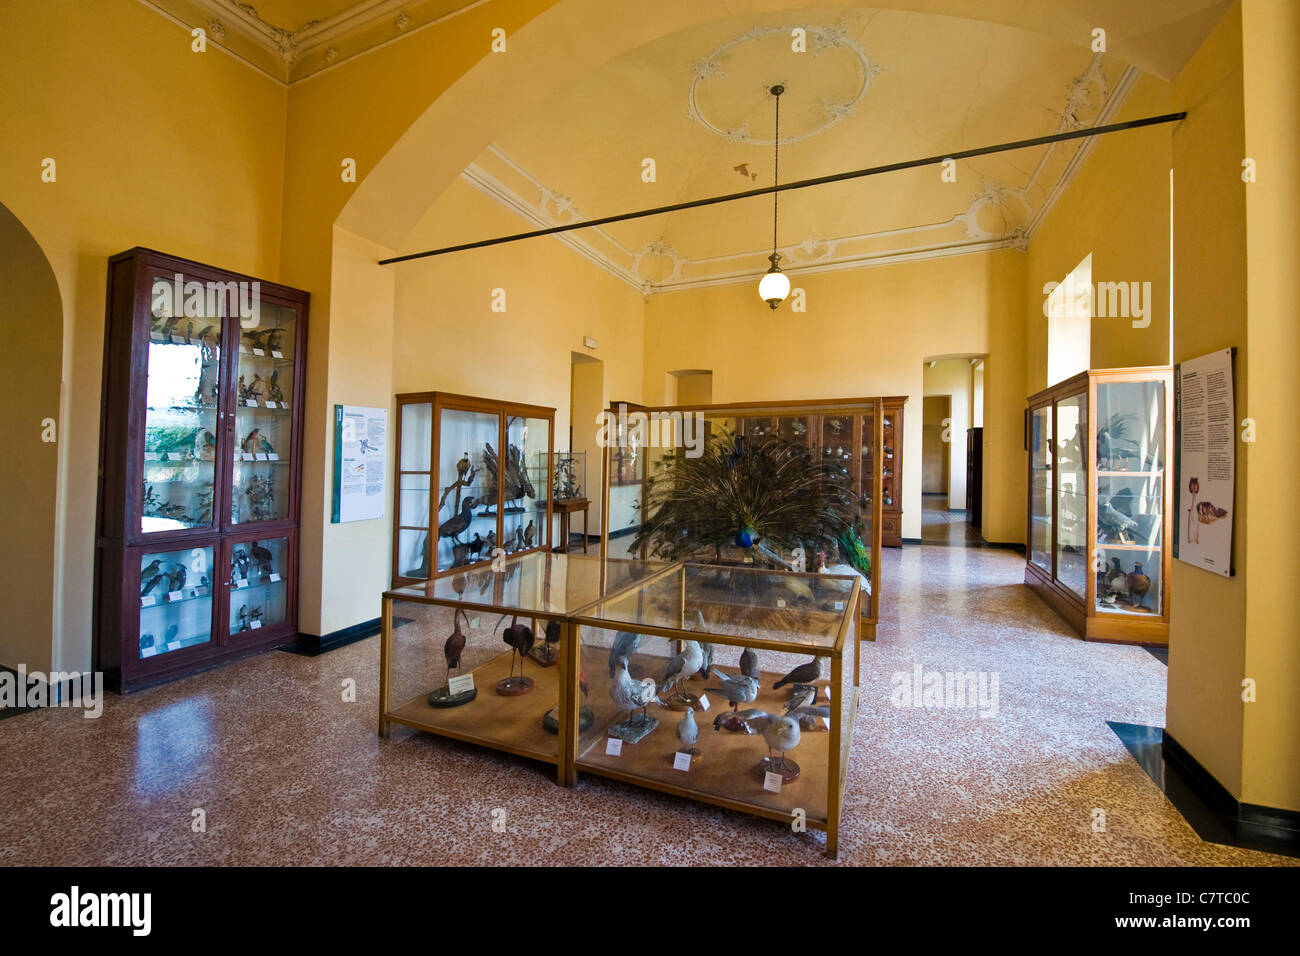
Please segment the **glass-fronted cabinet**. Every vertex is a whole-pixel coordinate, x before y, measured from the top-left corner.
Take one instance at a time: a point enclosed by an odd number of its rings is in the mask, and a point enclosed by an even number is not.
[[[497,551],[510,556],[551,546],[551,494],[554,409],[443,393],[398,394],[398,505],[394,518],[393,582],[395,587],[437,577],[460,569],[490,562]]]
[[[1166,462],[1173,429],[1166,408],[1172,388],[1172,370],[1167,367],[1087,371],[1030,398],[1028,414],[1029,492],[1026,581],[1088,639],[1160,644],[1168,641],[1168,554],[1164,547],[1170,533],[1171,476]]]
[[[195,670],[256,645],[272,646],[297,633],[291,584],[296,581],[295,549],[298,523],[301,376],[294,372],[304,362],[307,293],[144,249],[133,249],[110,259],[100,466],[96,590],[95,659],[110,687],[124,692]],[[246,608],[247,626],[241,630],[236,579],[225,571],[234,552],[244,550],[254,586],[262,586],[260,569],[272,566],[279,595]]]

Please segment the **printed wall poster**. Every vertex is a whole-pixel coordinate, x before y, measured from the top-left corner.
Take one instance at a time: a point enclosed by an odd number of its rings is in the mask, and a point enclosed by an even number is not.
[[[331,521],[335,523],[368,520],[384,517],[386,494],[387,409],[335,405],[335,416],[333,497]]]
[[[1175,558],[1222,576],[1232,575],[1231,553],[1235,480],[1236,431],[1233,386],[1232,349],[1225,349],[1181,363],[1175,370],[1176,410],[1176,513]]]

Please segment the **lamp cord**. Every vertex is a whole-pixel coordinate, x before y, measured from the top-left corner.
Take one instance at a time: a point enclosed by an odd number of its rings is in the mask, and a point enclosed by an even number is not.
[[[775,114],[774,165],[774,186],[779,185],[779,122],[780,96],[778,92],[775,96],[776,101]],[[773,252],[777,252],[777,214],[778,192],[773,192]]]

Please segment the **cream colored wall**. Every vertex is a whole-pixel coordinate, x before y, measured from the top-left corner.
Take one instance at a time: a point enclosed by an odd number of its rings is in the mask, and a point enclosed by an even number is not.
[[[949,432],[949,471],[947,492],[949,509],[965,509],[966,503],[967,431],[970,427],[972,402],[971,389],[971,367],[969,358],[938,360],[932,369],[927,362],[923,372],[923,389],[926,396],[951,396]]]
[[[553,237],[407,263],[396,267],[396,316],[393,332],[393,379],[395,392],[440,390],[555,407],[557,437],[568,435],[574,350],[600,360],[603,374],[600,404],[642,394],[644,309],[642,294],[582,257]],[[519,231],[519,220],[463,181],[457,181],[429,211],[412,233],[411,242],[426,249],[464,237],[465,223],[472,223],[477,236]],[[593,429],[587,480],[599,482],[600,462]],[[492,312],[493,293],[504,289],[506,312]],[[595,501],[590,517],[593,534],[602,515]],[[596,338],[598,349],[584,349],[585,336]]]
[[[921,397],[923,393],[923,360],[938,351],[948,354],[988,354],[985,536],[994,541],[1023,541],[1025,488],[1021,416],[1024,398],[1022,369],[1023,255],[1013,249],[995,252],[792,277],[793,286],[806,290],[807,313],[792,313],[789,301],[774,313],[759,301],[754,282],[654,295],[646,307],[645,382],[662,383],[666,369],[711,368],[714,403],[906,394],[903,490],[903,536],[921,537]],[[658,403],[663,394],[647,395],[647,402]]]
[[[1172,165],[1172,126],[1164,125],[1110,134],[1096,139],[1091,151],[1054,208],[1033,234],[1028,249],[1026,268],[1027,395],[1047,387],[1047,322],[1043,311],[1045,283],[1060,282],[1088,254],[1092,254],[1092,282],[1151,282],[1150,325],[1134,329],[1131,318],[1093,317],[1090,366],[1102,368],[1169,364],[1169,171]],[[1171,85],[1151,76],[1140,77],[1113,121],[1119,121],[1173,112]]]
[[[590,535],[598,532],[603,518],[603,496],[601,492],[603,451],[597,444],[597,415],[606,408],[606,393],[604,383],[604,363],[598,360],[576,361],[572,365],[571,407],[575,418],[572,422],[572,450],[586,452],[586,477],[582,492],[590,501],[587,518]],[[557,424],[557,435],[563,434]],[[570,530],[574,531],[571,518]]]
[[[1296,65],[1300,58],[1300,6],[1290,0],[1243,0],[1245,147],[1261,171],[1256,183],[1245,187],[1246,221],[1249,382],[1244,407],[1238,406],[1238,418],[1254,417],[1260,434],[1254,444],[1239,444],[1239,461],[1246,460],[1250,471],[1237,482],[1254,506],[1245,517],[1251,572],[1246,598],[1244,674],[1258,681],[1258,701],[1244,707],[1242,801],[1300,811],[1300,607],[1300,588],[1295,587],[1295,529],[1300,527],[1300,501],[1285,490],[1290,478],[1300,472],[1300,407],[1295,400],[1297,371],[1300,367],[1300,315],[1294,286],[1300,255],[1300,162],[1295,145],[1300,141],[1300,87]]]
[[[57,277],[63,308],[62,400],[59,412],[59,467],[52,664],[71,670],[90,666],[94,546],[107,257],[137,244],[270,279],[277,278],[284,153],[285,90],[211,45],[206,53],[192,53],[190,33],[145,5],[129,0],[95,3],[72,0],[12,0],[5,5],[0,47],[0,120],[6,147],[0,151],[0,199],[35,237]],[[41,163],[46,156],[56,160],[57,182],[41,182]],[[30,600],[48,605],[48,596],[40,593]]]

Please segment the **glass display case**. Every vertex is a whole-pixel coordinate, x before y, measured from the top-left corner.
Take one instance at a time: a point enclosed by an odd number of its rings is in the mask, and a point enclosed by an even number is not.
[[[294,561],[299,509],[302,379],[295,371],[304,360],[307,293],[148,250],[134,249],[110,259],[103,406],[101,425],[94,657],[110,688],[127,691],[192,671],[257,645],[271,646],[296,635],[296,610],[287,586],[298,577]],[[229,575],[216,569],[230,557],[232,540],[247,541],[254,533],[283,544],[275,573],[283,576],[279,601],[236,642],[236,604]]]
[[[559,501],[584,498],[588,497],[587,472],[587,451],[557,451],[554,456],[554,470],[550,483],[553,498]],[[536,473],[546,475],[545,454],[538,452],[535,465]]]
[[[463,740],[556,765],[559,784],[571,782],[567,702],[580,690],[566,655],[573,646],[571,614],[657,570],[661,565],[535,550],[509,556],[500,564],[457,569],[454,573],[388,591],[383,595],[379,727],[385,737],[395,724]]]
[[[398,395],[397,498],[393,536],[393,585],[418,582],[491,561],[495,552],[510,555],[551,547],[551,486],[554,409],[429,391]]]
[[[569,701],[575,775],[589,773],[788,823],[799,819],[807,828],[826,831],[826,853],[834,858],[859,687],[860,578],[678,562],[577,613],[579,653],[571,664],[581,675],[578,692]]]
[[[639,455],[645,464],[647,493],[676,461],[699,456],[720,441],[726,453],[739,440],[735,455],[743,455],[747,444],[774,438],[806,450],[813,465],[827,470],[849,496],[852,534],[795,552],[796,543],[773,549],[758,536],[746,536],[739,525],[720,540],[716,537],[676,557],[685,560],[785,570],[817,570],[824,565],[827,573],[861,574],[864,594],[861,604],[863,640],[875,640],[880,595],[879,558],[885,514],[881,498],[896,480],[896,460],[884,452],[884,424],[889,418],[886,408],[900,408],[906,399],[867,399],[778,403],[630,408],[626,416],[645,416],[645,426],[627,430],[644,435]],[[602,552],[651,556],[634,534],[612,540],[602,527]],[[607,513],[617,488],[616,448],[605,448],[603,503]],[[655,505],[638,503],[638,516],[643,523]],[[715,482],[703,481],[701,490],[728,485],[721,475]],[[778,497],[767,497],[767,508],[779,507]],[[787,537],[794,541],[801,533],[793,527]],[[796,488],[789,493],[795,499],[802,495]]]
[[[1172,389],[1172,370],[1167,367],[1087,371],[1030,398],[1028,411],[1029,487],[1026,581],[1087,639],[1158,644],[1168,641],[1168,554],[1164,546],[1171,528],[1171,475],[1166,462],[1172,442],[1172,423],[1165,409]]]

